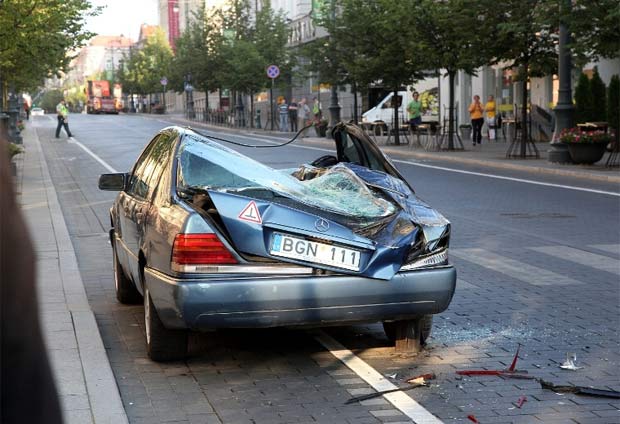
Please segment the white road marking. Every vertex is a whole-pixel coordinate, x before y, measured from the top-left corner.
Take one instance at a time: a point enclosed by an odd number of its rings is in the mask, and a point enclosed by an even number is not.
[[[473,263],[489,269],[509,276],[516,279],[533,285],[540,286],[582,284],[581,282],[557,273],[538,267],[521,262],[483,249],[474,248],[468,249],[451,249],[450,254]]]
[[[456,287],[458,289],[463,289],[467,290],[472,289],[478,289],[479,287],[464,280],[458,277]]]
[[[87,147],[74,138],[69,138],[68,143],[72,143],[77,145],[81,148],[94,159],[99,163],[107,170],[111,173],[116,173],[120,172],[118,171],[106,162],[93,152]]]
[[[616,254],[620,254],[620,244],[596,244],[592,245],[589,245],[589,247]]]
[[[590,267],[615,274],[620,276],[620,261],[616,259],[605,256],[592,253],[586,251],[565,246],[543,246],[541,247],[530,247],[529,249],[542,253]]]
[[[484,177],[510,181],[530,184],[551,187],[587,192],[591,193],[608,195],[618,197],[620,197],[620,192],[612,192],[581,187],[558,184],[537,181],[512,177],[503,176],[485,173],[463,170],[439,166],[419,163],[405,160],[392,159],[394,162],[407,164],[415,166],[452,172],[464,174]],[[440,160],[441,158],[436,159]]]
[[[314,333],[315,339],[333,355],[342,362],[377,391],[389,390],[398,388],[381,374],[337,341],[323,331],[319,330]],[[400,391],[383,395],[384,398],[410,418],[417,424],[437,424],[442,422],[404,392]]]

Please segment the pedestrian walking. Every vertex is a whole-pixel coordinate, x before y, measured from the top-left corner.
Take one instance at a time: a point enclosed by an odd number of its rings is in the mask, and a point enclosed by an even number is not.
[[[481,134],[481,130],[484,122],[483,113],[484,108],[480,101],[480,97],[476,94],[473,98],[473,101],[470,105],[468,110],[469,110],[473,133],[472,137],[472,141],[473,145],[477,144],[481,144],[482,135]]]
[[[30,114],[30,107],[27,100],[24,100],[23,106],[25,114],[26,114],[26,120],[29,120]]]
[[[409,115],[409,123],[411,131],[414,132],[417,128],[422,122],[421,114],[422,110],[422,104],[419,100],[419,95],[417,92],[413,92],[413,98],[407,106],[407,111]]]
[[[291,98],[291,102],[289,105],[289,117],[290,127],[291,131],[296,133],[298,130],[298,103],[297,103],[295,98]]]
[[[486,122],[488,129],[488,137],[490,141],[496,139],[496,126],[497,128],[496,121],[496,104],[493,95],[489,95],[488,98],[486,105],[485,103]]]
[[[316,97],[313,97],[313,105],[312,109],[313,119],[317,125],[320,121],[322,117],[322,109],[320,103]]]
[[[280,105],[278,107],[280,122],[280,130],[281,132],[285,132],[289,129],[288,128],[289,107],[286,101],[286,98],[282,98]]]
[[[300,135],[300,139],[306,137],[308,129],[304,127],[308,126],[311,122],[311,115],[310,117],[311,112],[309,107],[307,103],[307,100],[304,96],[301,100],[298,106],[298,126],[303,129]]]
[[[65,103],[65,101],[63,98],[56,107],[57,117],[58,122],[55,135],[55,138],[59,138],[61,127],[64,127],[65,131],[70,138],[73,137],[68,125],[68,110]]]

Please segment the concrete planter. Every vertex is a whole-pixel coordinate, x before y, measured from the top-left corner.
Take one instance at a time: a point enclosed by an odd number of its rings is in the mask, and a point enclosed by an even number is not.
[[[567,145],[570,156],[573,162],[577,164],[592,164],[601,160],[606,150],[607,142],[600,143],[566,143]]]

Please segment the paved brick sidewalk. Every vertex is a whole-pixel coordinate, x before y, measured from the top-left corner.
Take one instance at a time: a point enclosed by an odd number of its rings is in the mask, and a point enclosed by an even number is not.
[[[127,423],[127,419],[93,313],[88,303],[71,241],[46,162],[43,156],[39,140],[33,127],[23,131],[25,152],[18,163],[17,191],[21,194],[19,199],[35,246],[37,259],[37,294],[43,333],[66,423],[86,424],[91,423],[118,424]]]

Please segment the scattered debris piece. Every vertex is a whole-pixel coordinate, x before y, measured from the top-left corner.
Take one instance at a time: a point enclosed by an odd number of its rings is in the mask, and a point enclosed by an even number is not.
[[[396,373],[387,375],[386,376],[392,379],[396,379],[398,374]]]
[[[514,357],[510,367],[508,369],[509,372],[515,372],[516,366],[518,360],[518,356],[520,352],[521,345],[519,342],[518,346],[517,351]]]
[[[484,375],[501,376],[505,376],[513,378],[533,379],[536,377],[531,377],[527,375],[527,371],[520,371],[516,369],[516,367],[520,351],[521,345],[522,344],[518,344],[517,350],[511,364],[509,368],[505,370],[470,370],[456,371],[456,374],[461,375],[467,376]]]
[[[527,403],[527,397],[524,395],[521,395],[517,401],[517,405],[516,403],[517,408],[521,408],[526,401]]]
[[[481,423],[476,419],[477,418],[473,415],[468,415],[468,417],[467,418],[474,423],[479,424]]]
[[[409,379],[411,380],[406,381],[412,385],[408,387],[397,387],[396,389],[384,390],[380,392],[372,393],[365,395],[358,396],[347,400],[344,404],[347,405],[357,402],[360,402],[364,400],[373,399],[377,397],[385,395],[389,393],[411,390],[420,387],[428,387],[428,384],[422,375],[420,377]],[[435,376],[433,373],[433,379]]]
[[[576,358],[576,353],[567,353],[566,357],[566,361],[559,366],[562,369],[575,371],[583,368],[576,365],[577,357]]]
[[[407,383],[414,383],[414,380],[417,380],[421,378],[424,380],[434,380],[436,377],[437,376],[433,373],[425,373],[427,374],[423,374],[412,377],[406,380]]]
[[[578,395],[582,395],[620,399],[620,392],[614,390],[598,389],[589,387],[568,385],[556,385],[550,382],[538,378],[539,384],[540,382],[542,388],[545,389],[551,390],[557,393],[573,393]]]

